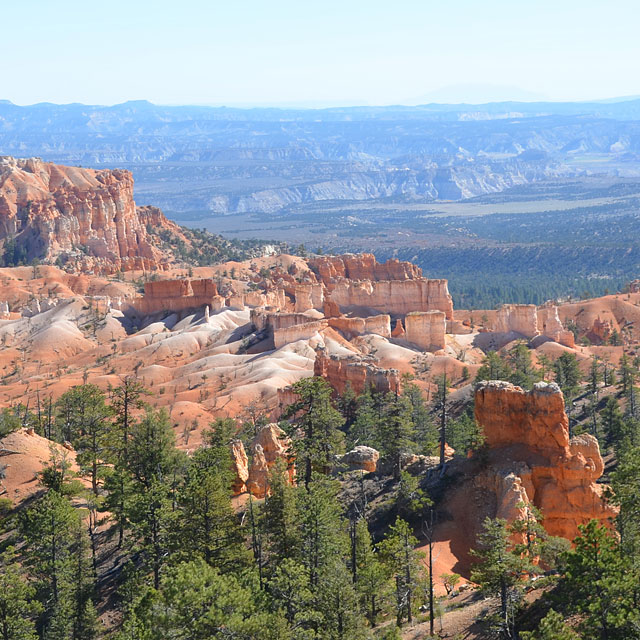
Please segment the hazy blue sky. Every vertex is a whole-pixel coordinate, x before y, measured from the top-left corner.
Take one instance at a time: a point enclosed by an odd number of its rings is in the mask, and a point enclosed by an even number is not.
[[[514,98],[586,99],[640,94],[640,0],[323,0],[127,0],[3,0],[2,12],[0,97],[22,104],[44,101],[112,104],[136,98],[164,104],[263,104],[267,103],[380,104],[453,99],[480,100]]]

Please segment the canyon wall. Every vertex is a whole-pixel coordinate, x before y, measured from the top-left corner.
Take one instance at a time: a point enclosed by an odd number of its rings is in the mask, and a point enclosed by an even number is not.
[[[353,318],[341,316],[328,318],[329,326],[340,332],[348,339],[361,335],[370,334],[376,334],[387,338],[391,337],[390,316],[385,314],[380,315],[372,316],[365,318]]]
[[[323,308],[324,298],[324,292],[322,284],[316,283],[308,284],[296,284],[293,289],[295,301],[294,311],[300,313],[308,310],[315,309],[319,310]]]
[[[575,348],[575,338],[572,332],[564,328],[558,314],[558,310],[557,306],[546,306],[538,309],[538,327],[541,331],[543,335],[558,343],[571,348]]]
[[[595,482],[603,474],[603,464],[597,441],[593,436],[585,434],[570,439],[563,395],[556,384],[537,383],[532,391],[527,392],[507,382],[490,381],[478,384],[475,395],[475,416],[485,435],[491,466],[477,481],[487,486],[500,486],[500,496],[494,496],[500,513],[512,512],[516,502],[531,502],[542,511],[545,528],[550,534],[572,539],[578,534],[578,526],[594,519],[606,522],[617,513],[604,499],[604,486]],[[491,481],[492,474],[498,477]]]
[[[316,320],[300,324],[290,325],[292,326],[274,330],[273,335],[275,348],[278,349],[288,344],[302,340],[307,340],[311,338],[317,333],[328,327],[327,320]]]
[[[95,170],[76,167],[59,166],[36,158],[20,159],[0,157],[0,240],[12,238],[27,262],[35,258],[50,261],[62,256],[75,261],[82,268],[113,272],[118,270],[162,268],[166,261],[159,249],[153,246],[147,233],[147,222],[153,221],[154,225],[175,228],[158,209],[144,209],[141,216],[137,210],[133,198],[133,177],[128,170]]]

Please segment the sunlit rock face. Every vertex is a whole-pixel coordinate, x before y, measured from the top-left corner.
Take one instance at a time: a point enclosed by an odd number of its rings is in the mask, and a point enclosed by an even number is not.
[[[605,521],[615,516],[615,511],[603,498],[604,486],[595,482],[603,474],[603,464],[597,441],[593,436],[584,434],[570,439],[563,395],[556,384],[537,383],[533,390],[527,392],[509,383],[498,381],[491,381],[478,384],[475,395],[475,415],[484,432],[490,455],[491,467],[500,480],[493,482],[500,513],[515,516],[518,502],[531,502],[542,511],[545,527],[550,534],[572,539],[578,534],[578,526],[594,519]],[[487,488],[492,482],[486,481]]]
[[[158,209],[147,207],[136,209],[133,197],[133,176],[126,170],[96,170],[55,165],[36,158],[22,159],[2,157],[0,161],[0,239],[12,237],[30,261],[35,258],[50,261],[62,255],[74,258],[81,268],[109,272],[132,269],[159,269],[166,263],[161,253],[149,240],[147,224],[177,229]]]

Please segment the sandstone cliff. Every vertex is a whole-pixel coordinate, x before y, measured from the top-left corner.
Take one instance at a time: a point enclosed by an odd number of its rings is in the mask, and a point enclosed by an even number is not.
[[[133,197],[133,178],[128,170],[98,170],[60,166],[36,158],[24,159],[1,157],[0,162],[0,240],[14,239],[19,253],[27,262],[35,258],[49,261],[61,257],[74,260],[81,268],[109,271],[133,269],[160,269],[166,262],[158,248],[154,247],[147,233],[147,223],[175,228],[156,208],[145,208],[142,214],[137,212]]]
[[[570,439],[563,395],[555,384],[538,383],[532,391],[527,392],[509,383],[491,381],[479,384],[475,396],[475,412],[478,423],[482,426],[490,453],[491,467],[475,481],[486,488],[495,487],[496,513],[513,515],[516,503],[531,502],[543,512],[545,527],[550,534],[572,539],[578,534],[578,525],[587,523],[592,519],[606,521],[615,515],[615,511],[603,498],[603,486],[595,483],[604,470],[596,438],[586,434]]]
[[[336,304],[342,310],[357,308],[372,310],[395,315],[403,315],[415,311],[443,311],[448,319],[453,318],[453,305],[446,280],[430,280],[421,278],[410,280],[376,281],[365,280],[361,281],[343,280],[338,281],[329,295],[330,300]]]
[[[184,310],[207,306],[212,311],[217,311],[224,307],[226,303],[225,298],[219,295],[216,284],[213,279],[201,279],[197,280],[179,279],[177,280],[158,280],[145,283],[144,290],[144,296],[133,301],[133,305],[140,313],[151,314],[163,311],[179,312]]]

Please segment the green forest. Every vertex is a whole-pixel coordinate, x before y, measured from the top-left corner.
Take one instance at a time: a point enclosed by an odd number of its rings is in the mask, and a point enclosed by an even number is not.
[[[56,442],[73,444],[83,481],[74,473],[65,449],[53,446],[50,460],[39,476],[40,492],[16,508],[3,497],[0,566],[0,636],[7,639],[80,640],[107,638],[123,640],[236,638],[262,640],[401,638],[403,629],[417,622],[429,623],[431,637],[439,637],[450,597],[458,592],[460,575],[434,576],[432,550],[435,528],[446,509],[447,491],[462,478],[444,458],[444,442],[454,447],[461,466],[486,464],[486,449],[470,403],[453,403],[447,376],[441,376],[431,402],[408,376],[401,393],[381,395],[369,389],[357,397],[349,387],[338,397],[323,378],[306,378],[292,386],[298,400],[287,408],[280,423],[292,439],[289,463],[282,461],[271,470],[267,498],[232,502],[233,475],[230,445],[236,437],[249,441],[266,421],[264,415],[217,420],[204,431],[203,444],[189,455],[178,449],[168,412],[150,407],[151,394],[133,376],[105,393],[92,384],[77,385],[38,412],[19,406],[3,410],[0,425],[3,435],[25,425]],[[583,527],[572,549],[566,540],[546,535],[543,515],[510,523],[488,518],[473,552],[476,562],[471,576],[479,595],[493,603],[478,622],[485,638],[621,640],[640,637],[640,416],[637,361],[625,356],[618,368],[594,357],[588,376],[583,376],[572,353],[534,365],[524,342],[503,353],[489,352],[476,380],[503,378],[529,389],[539,380],[554,380],[564,392],[572,433],[591,432],[617,461],[608,478],[620,512],[614,531],[593,522]],[[375,447],[382,453],[379,473],[340,470],[335,457],[357,443]],[[406,464],[409,454],[432,455],[434,473],[412,474]],[[449,596],[435,596],[435,580],[445,582]],[[295,464],[297,484],[289,485],[287,464]],[[516,533],[525,543],[513,543]]]

